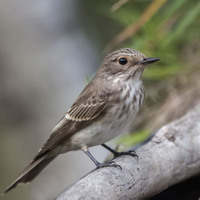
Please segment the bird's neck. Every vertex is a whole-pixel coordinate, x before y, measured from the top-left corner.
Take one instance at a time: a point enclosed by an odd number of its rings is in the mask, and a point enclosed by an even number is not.
[[[130,77],[124,78],[118,77],[112,80],[112,82],[115,86],[120,87],[124,87],[125,85],[129,85],[130,87],[134,87],[142,84],[142,79],[138,76],[136,77]]]

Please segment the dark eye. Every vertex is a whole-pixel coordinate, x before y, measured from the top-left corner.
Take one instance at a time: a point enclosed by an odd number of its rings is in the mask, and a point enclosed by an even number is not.
[[[128,61],[127,60],[126,58],[121,58],[120,57],[119,62],[121,65],[126,65]]]

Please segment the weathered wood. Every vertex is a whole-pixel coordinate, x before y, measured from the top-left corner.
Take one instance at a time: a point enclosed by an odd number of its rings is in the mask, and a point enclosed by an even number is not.
[[[154,195],[162,191],[172,185],[200,173],[200,103],[198,105],[189,111],[185,116],[161,128],[152,139],[152,140],[137,150],[138,160],[130,156],[122,156],[113,160],[122,167],[122,169],[109,167],[96,170],[92,172],[80,180],[65,191],[56,200],[85,199],[108,199],[112,200],[123,199],[145,199]]]

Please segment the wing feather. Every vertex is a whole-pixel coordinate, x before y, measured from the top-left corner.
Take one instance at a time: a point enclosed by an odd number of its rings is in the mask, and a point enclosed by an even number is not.
[[[34,159],[35,160],[39,158],[50,151],[58,145],[65,141],[77,132],[87,126],[101,114],[105,109],[109,102],[111,98],[111,94],[108,90],[104,90],[93,92],[89,94],[85,94],[84,90],[81,94],[77,100],[68,111],[66,114],[56,126],[53,130],[51,136],[40,150]]]
[[[69,119],[73,121],[86,121],[94,119],[95,117],[99,115],[99,114],[105,107],[107,103],[107,102],[106,98],[105,101],[99,103],[91,104],[86,104],[88,105],[82,104],[78,106],[76,105],[69,109],[69,110],[66,115],[67,117],[67,119]]]

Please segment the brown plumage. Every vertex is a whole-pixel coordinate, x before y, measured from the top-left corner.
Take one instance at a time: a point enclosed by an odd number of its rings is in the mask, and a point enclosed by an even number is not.
[[[17,184],[29,182],[35,178],[47,164],[53,160],[59,154],[69,151],[81,149],[93,160],[97,167],[108,166],[116,166],[116,164],[99,164],[90,153],[87,148],[91,146],[102,144],[112,139],[127,130],[131,125],[135,116],[141,107],[144,97],[144,91],[141,79],[142,73],[146,64],[152,63],[158,61],[158,58],[148,58],[138,51],[126,48],[118,50],[110,54],[105,58],[95,76],[91,82],[86,87],[65,115],[56,126],[53,130],[50,137],[35,157],[25,169],[18,177],[5,191],[5,193],[16,187]]]

